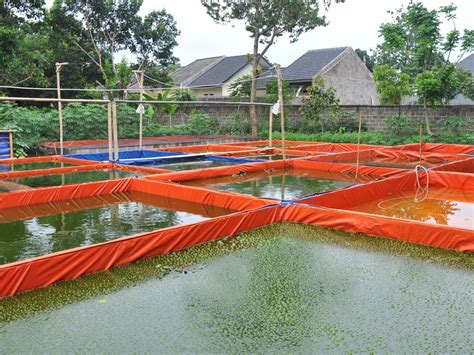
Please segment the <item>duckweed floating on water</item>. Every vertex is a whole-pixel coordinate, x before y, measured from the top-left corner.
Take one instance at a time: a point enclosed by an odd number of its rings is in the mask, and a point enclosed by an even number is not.
[[[0,324],[5,352],[53,352],[94,351],[125,352],[274,352],[278,351],[329,352],[471,352],[474,346],[470,337],[474,261],[472,256],[452,251],[295,224],[286,223],[273,225],[164,256],[154,258],[106,272],[102,272],[0,301]],[[113,307],[106,307],[97,300],[105,300]]]

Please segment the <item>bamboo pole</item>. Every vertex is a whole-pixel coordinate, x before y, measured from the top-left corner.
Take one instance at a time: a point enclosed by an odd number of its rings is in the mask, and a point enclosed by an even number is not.
[[[362,120],[362,114],[359,110],[358,134],[357,147],[356,172],[355,179],[356,181],[358,177],[359,167],[360,149],[361,136]]]
[[[269,107],[269,139],[268,137],[269,143],[269,147],[272,147],[272,139],[273,121],[273,116],[272,107]]]
[[[419,127],[419,165],[422,165],[422,125],[420,122]]]
[[[283,159],[286,159],[285,136],[285,127],[284,106],[283,94],[282,85],[282,75],[280,67],[280,65],[276,63],[275,67],[277,75],[278,91],[279,101],[280,105],[281,137],[282,147],[282,151]]]
[[[13,102],[18,101],[43,102],[48,102],[53,103],[57,102],[70,103],[86,103],[105,104],[109,102],[109,100],[91,99],[66,99],[42,98],[20,97],[0,97],[0,101],[9,101]]]
[[[63,62],[65,63],[56,63],[56,77],[57,91],[58,105],[59,127],[59,132],[60,138],[59,136],[60,144],[60,155],[64,155],[63,130],[63,125],[62,106],[61,95],[60,74],[63,65],[67,65],[68,63]]]
[[[140,107],[139,114],[139,149],[142,150],[143,148],[143,99],[144,91],[143,93],[144,81],[144,71],[142,70],[134,70],[135,75],[136,75],[140,90],[140,102],[139,109]],[[138,75],[139,73],[140,77],[138,79]]]
[[[114,160],[117,161],[119,160],[119,152],[118,137],[118,133],[117,112],[117,105],[115,101],[112,101],[112,118],[113,130],[114,150]]]
[[[110,101],[107,106],[107,110],[108,130],[108,151],[109,161],[113,161],[113,143],[112,124],[112,107]]]

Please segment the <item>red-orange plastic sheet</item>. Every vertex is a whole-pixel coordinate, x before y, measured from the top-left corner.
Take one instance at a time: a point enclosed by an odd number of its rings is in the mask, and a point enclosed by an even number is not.
[[[474,230],[442,225],[430,224],[413,220],[400,219],[347,210],[354,206],[389,196],[395,192],[400,192],[415,189],[417,185],[415,172],[411,172],[398,176],[392,177],[382,181],[378,181],[304,199],[300,202],[319,208],[315,212],[305,211],[299,207],[291,208],[283,219],[341,229],[351,232],[360,232],[372,235],[388,237],[411,242],[462,251],[474,252]],[[449,173],[429,171],[429,187],[435,187],[454,188],[469,191],[474,191],[474,180],[466,174]],[[421,174],[420,179],[422,186],[427,182],[426,174]]]
[[[220,237],[232,235],[236,233],[271,223],[275,215],[273,211],[256,211],[255,213],[239,212],[192,224],[169,228],[122,238],[107,242],[63,251],[0,266],[0,297],[10,296],[23,291],[46,286],[59,281],[76,278],[84,274],[126,264],[142,258],[157,255],[181,249]],[[245,211],[273,204],[273,201],[246,196],[238,196],[223,192],[216,192],[198,188],[187,187],[165,182],[155,182],[132,178],[90,183],[8,193],[0,197],[0,216],[7,210],[7,214],[0,219],[8,219],[12,208],[23,206],[30,206],[20,218],[25,218],[35,213],[43,215],[57,211],[54,204],[63,201],[71,201],[71,210],[81,209],[81,204],[74,204],[74,199],[86,197],[102,197],[97,199],[98,204],[104,203],[111,194],[129,191],[141,192],[149,196],[170,197],[177,200],[188,201],[239,211]],[[54,206],[38,206],[39,211],[32,206],[48,202]]]
[[[231,166],[227,166],[176,172],[165,173],[157,175],[149,175],[144,178],[156,181],[170,181],[179,182],[193,180],[200,180],[231,176],[235,174],[262,172],[281,169],[311,169],[316,170],[322,174],[339,173],[346,174],[351,180],[356,173],[361,177],[368,176],[378,178],[383,178],[400,174],[404,174],[408,171],[404,169],[397,169],[384,167],[362,166],[357,167],[350,164],[334,164],[326,162],[322,162],[303,159],[294,159],[290,160],[284,160],[266,161],[255,163],[248,163]]]
[[[152,174],[166,173],[170,170],[126,165],[108,163],[98,163],[94,161],[88,161],[87,164],[64,167],[30,170],[16,171],[0,173],[0,179],[10,179],[23,177],[38,176],[73,173],[97,170],[109,170],[116,169],[139,172],[137,173]],[[72,158],[61,158],[62,162],[73,163],[79,161],[85,161],[87,160],[83,160]],[[52,161],[50,160],[41,160],[44,161]]]
[[[470,154],[474,153],[474,145],[449,144],[441,143],[422,143],[422,152],[432,153],[451,154]],[[410,144],[392,147],[393,149],[398,150],[402,150],[419,151],[420,147],[420,143]]]
[[[463,160],[446,164],[433,168],[433,170],[440,171],[448,171],[464,173],[474,174],[474,158],[470,158],[470,159]]]
[[[319,156],[310,159],[318,161],[323,161],[335,163],[350,163],[355,164],[359,158],[359,164],[364,164],[364,161],[368,159],[375,159],[371,164],[386,164],[403,165],[408,162],[407,168],[410,168],[413,163],[419,162],[420,157],[418,152],[406,150],[402,151],[387,149],[370,149],[357,152],[357,151],[336,154]],[[458,155],[434,153],[422,153],[422,164],[444,164],[455,161],[467,159],[467,157]]]
[[[373,149],[385,148],[388,146],[384,146],[365,144],[360,144],[360,145],[349,143],[319,143],[315,144],[310,144],[298,145],[291,148],[293,149],[311,152],[334,152],[332,153],[348,152],[360,150]]]

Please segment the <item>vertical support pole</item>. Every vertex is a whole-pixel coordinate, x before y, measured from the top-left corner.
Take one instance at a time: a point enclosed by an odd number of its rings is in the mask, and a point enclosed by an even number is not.
[[[422,138],[422,125],[420,122],[419,127],[419,165],[422,165],[422,145],[423,147]]]
[[[113,128],[114,148],[114,153],[115,151],[114,157],[114,161],[118,161],[119,159],[119,152],[118,137],[118,133],[117,112],[117,105],[115,101],[116,100],[112,101],[112,120]]]
[[[269,139],[268,137],[269,143],[269,147],[272,147],[272,140],[273,122],[273,117],[272,106],[269,106]]]
[[[143,103],[143,98],[144,92],[143,93],[144,84],[144,71],[142,70],[135,70],[134,72],[138,82],[140,90],[140,108],[144,107],[143,106],[142,101]],[[143,148],[143,111],[141,108],[139,111],[139,149],[142,150]],[[137,77],[139,73],[140,77]]]
[[[358,177],[359,167],[359,163],[360,147],[361,137],[362,119],[362,114],[359,110],[359,117],[358,132],[357,151],[356,168],[356,172],[355,179],[356,181]]]
[[[107,112],[108,132],[108,151],[109,161],[113,161],[114,160],[113,153],[113,143],[112,124],[112,105],[110,101],[107,105]]]
[[[64,153],[63,132],[63,125],[62,106],[62,102],[58,101],[58,107],[59,125],[60,153],[61,157]],[[57,92],[57,96],[58,100],[62,100],[61,99],[61,93],[60,76],[60,72],[62,68],[62,66],[67,64],[69,63],[56,63],[56,70]]]
[[[286,159],[285,135],[285,126],[284,105],[283,95],[282,84],[282,75],[280,67],[280,65],[276,63],[275,67],[277,75],[278,91],[279,100],[280,106],[280,113],[281,129],[282,151],[283,159]]]
[[[10,158],[12,159],[14,158],[13,143],[13,131],[10,130],[9,133],[9,138],[10,154]]]

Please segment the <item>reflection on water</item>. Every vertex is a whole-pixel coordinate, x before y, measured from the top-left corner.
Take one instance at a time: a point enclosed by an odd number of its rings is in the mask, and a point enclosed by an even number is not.
[[[166,227],[195,222],[211,217],[226,214],[232,211],[149,195],[137,193],[119,193],[110,195],[63,201],[51,204],[41,204],[16,208],[0,210],[0,264],[12,262],[71,248],[103,242],[121,237]]]
[[[45,289],[0,301],[0,329],[3,351],[12,353],[67,352],[256,353],[273,352],[334,353],[468,353],[473,349],[471,316],[473,271],[472,257],[455,252],[379,238],[374,238],[292,224],[279,224],[248,233],[240,237],[211,243],[107,272],[100,273]]]
[[[195,161],[176,163],[165,164],[149,165],[145,165],[148,167],[154,167],[171,170],[178,171],[189,170],[202,169],[216,167],[233,165],[237,163],[233,162],[214,160],[195,160]]]
[[[418,158],[398,157],[369,156],[361,156],[359,159],[359,164],[371,166],[376,166],[394,168],[414,168],[421,163]],[[447,162],[447,161],[439,159],[432,161],[423,159],[421,164],[427,168],[434,167]],[[339,163],[352,164],[356,164],[356,160],[355,156],[350,158],[344,159],[335,158],[335,162]]]
[[[84,171],[72,173],[36,176],[30,176],[6,180],[15,184],[36,188],[38,187],[59,186],[69,184],[74,184],[88,182],[130,177],[137,176],[137,177],[141,175],[139,172],[114,169],[109,170],[106,169],[102,170],[98,170]]]
[[[339,189],[355,183],[374,180],[371,177],[359,175],[357,182],[354,176],[341,173],[333,173],[308,169],[296,169],[286,170],[278,169],[268,171],[254,172],[242,175],[222,177],[202,180],[186,181],[181,183],[192,186],[204,186],[220,190],[251,195],[259,197],[272,198],[286,200],[301,198],[305,196],[320,192],[325,192]]]
[[[388,195],[383,198],[373,201],[352,207],[351,210],[397,218],[407,219],[430,223],[470,229],[474,229],[474,195],[473,191],[455,189],[435,188],[430,188],[428,194],[420,194],[416,195],[414,191],[396,193]]]
[[[57,162],[53,161],[53,162],[49,161],[45,162],[23,163],[7,164],[0,162],[0,171],[3,172],[21,171],[28,170],[46,169],[53,168],[58,168],[75,166],[77,165],[67,163]]]

